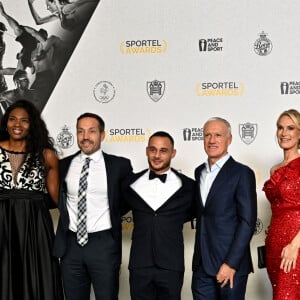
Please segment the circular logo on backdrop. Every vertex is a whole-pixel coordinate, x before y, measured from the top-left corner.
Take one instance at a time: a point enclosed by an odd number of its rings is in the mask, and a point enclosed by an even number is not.
[[[257,54],[261,56],[265,56],[269,54],[272,50],[272,46],[273,47],[271,40],[267,38],[267,34],[263,31],[259,34],[260,38],[255,41],[254,46],[254,50],[256,53]]]
[[[96,100],[101,103],[107,103],[111,101],[114,98],[115,94],[115,89],[112,83],[108,81],[101,81],[97,83],[94,88],[93,93]]]
[[[263,221],[262,223],[261,219],[257,218],[256,223],[255,232],[254,230],[254,235],[258,235],[260,232],[261,234],[261,232],[263,228]]]

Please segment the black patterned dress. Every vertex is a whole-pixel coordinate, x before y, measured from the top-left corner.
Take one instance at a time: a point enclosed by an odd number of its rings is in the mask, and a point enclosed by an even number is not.
[[[51,216],[44,199],[45,195],[45,184],[44,167],[36,161],[33,171],[28,172],[28,160],[23,153],[10,152],[0,147],[0,265],[1,270],[0,279],[0,299],[7,300],[58,300],[63,299],[61,281],[59,271],[58,261],[51,255],[54,236],[53,226]]]

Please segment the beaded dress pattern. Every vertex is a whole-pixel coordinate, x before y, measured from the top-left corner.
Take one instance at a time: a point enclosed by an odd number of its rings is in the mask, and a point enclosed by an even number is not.
[[[287,273],[280,269],[281,257],[281,251],[296,235],[300,230],[300,158],[297,158],[285,166],[279,168],[274,173],[265,183],[263,189],[271,205],[272,215],[270,225],[268,229],[266,240],[266,261],[268,274],[273,288],[273,300],[279,300],[287,299],[290,300],[300,300],[300,256],[298,253],[296,268]]]

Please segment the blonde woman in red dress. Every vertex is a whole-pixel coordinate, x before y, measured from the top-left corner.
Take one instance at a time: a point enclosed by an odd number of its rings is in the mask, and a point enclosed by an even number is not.
[[[273,300],[280,300],[286,299],[291,300],[300,300],[300,260],[299,256],[300,238],[300,156],[299,152],[300,144],[300,114],[295,108],[282,112],[277,121],[277,137],[278,143],[283,152],[283,160],[271,168],[271,177],[266,182],[263,189],[271,205],[272,212],[272,216],[266,239],[266,260],[268,273],[273,289]]]

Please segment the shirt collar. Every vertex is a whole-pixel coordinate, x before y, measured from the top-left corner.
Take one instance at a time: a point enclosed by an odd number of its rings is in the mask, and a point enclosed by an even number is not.
[[[90,155],[88,155],[84,153],[81,150],[80,157],[80,161],[84,161],[86,157],[88,157],[92,160],[96,162],[101,161],[99,160],[103,159],[103,153],[101,149],[98,150]]]
[[[210,169],[208,159],[205,161],[205,167],[207,171],[207,172],[211,172],[217,169],[221,169],[223,166],[227,161],[230,157],[229,153],[228,153],[220,159],[214,164],[213,164]]]

